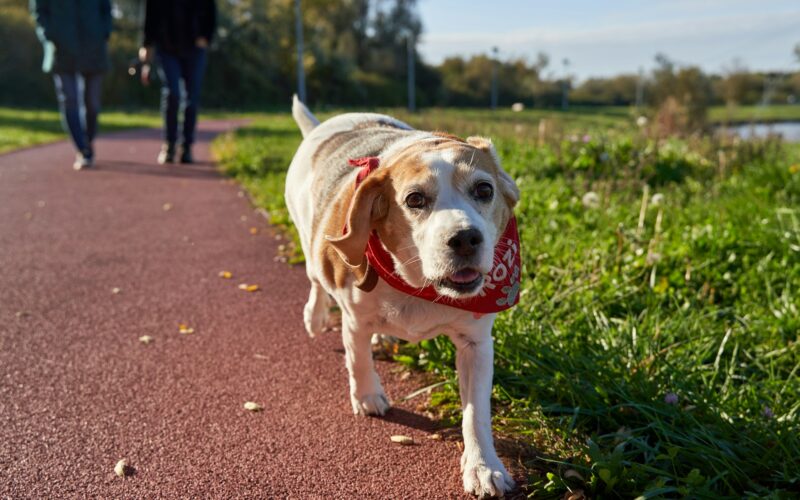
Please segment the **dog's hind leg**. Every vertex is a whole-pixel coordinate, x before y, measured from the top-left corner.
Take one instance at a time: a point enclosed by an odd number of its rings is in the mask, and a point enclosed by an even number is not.
[[[330,304],[330,299],[327,293],[316,278],[309,277],[311,285],[308,300],[304,308],[304,323],[307,333],[312,337],[322,333],[326,326]]]
[[[375,369],[372,355],[371,342],[372,333],[369,329],[359,328],[345,310],[343,311],[342,332],[344,345],[346,353],[346,364],[349,375],[351,403],[355,414],[366,415],[384,415],[390,406]]]

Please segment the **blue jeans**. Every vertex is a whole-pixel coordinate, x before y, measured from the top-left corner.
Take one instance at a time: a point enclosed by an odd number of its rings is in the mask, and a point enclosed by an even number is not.
[[[186,147],[193,145],[196,126],[200,91],[206,60],[206,50],[202,48],[194,48],[190,55],[178,56],[159,50],[157,54],[159,65],[160,76],[163,83],[162,90],[161,110],[164,118],[165,131],[164,138],[167,143],[174,144],[178,137],[178,117],[181,100],[181,80],[185,89],[184,98],[183,143]]]
[[[100,109],[101,102],[102,74],[55,73],[54,79],[63,127],[70,135],[77,150],[90,159],[93,155],[92,143],[97,133],[97,119]],[[79,99],[78,84],[79,78],[83,79],[83,99]],[[81,104],[83,104],[83,115],[81,111]]]

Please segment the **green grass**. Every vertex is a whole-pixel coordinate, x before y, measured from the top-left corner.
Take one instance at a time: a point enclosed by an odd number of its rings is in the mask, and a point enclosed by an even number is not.
[[[57,109],[48,110],[0,107],[0,154],[16,149],[67,139],[66,133],[63,129]],[[162,118],[157,108],[146,110],[103,110],[99,117],[99,123],[100,133],[106,133],[139,128],[160,127],[162,123]],[[203,112],[202,118],[222,119],[227,118],[246,118],[254,116],[253,114],[219,111]]]
[[[37,110],[0,107],[0,153],[12,150],[65,139],[67,137],[61,125],[58,110]],[[159,126],[161,122],[157,110],[132,113],[112,110],[102,112],[99,119],[101,132],[110,132],[128,129]]]
[[[582,489],[589,495],[607,498],[656,497],[793,497],[800,493],[800,381],[800,148],[773,140],[748,142],[706,138],[656,140],[632,126],[626,113],[612,115],[435,110],[402,117],[420,128],[445,130],[462,135],[477,133],[493,136],[505,167],[519,183],[523,195],[517,210],[523,245],[524,264],[522,300],[518,307],[499,316],[496,325],[495,429],[511,436],[537,451],[521,459],[530,472],[529,495],[558,498],[568,489]],[[289,115],[276,114],[257,119],[252,125],[218,141],[216,149],[229,173],[241,181],[279,224],[290,224],[282,200],[284,174],[300,138]],[[454,381],[453,347],[445,337],[402,348],[400,361]],[[457,390],[451,381],[435,396],[445,420],[457,421]],[[543,135],[538,132],[540,118],[551,119]]]

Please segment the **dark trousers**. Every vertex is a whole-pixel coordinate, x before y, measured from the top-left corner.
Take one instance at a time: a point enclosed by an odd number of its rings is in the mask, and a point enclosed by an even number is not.
[[[77,150],[87,157],[93,157],[92,143],[97,131],[97,119],[100,109],[101,102],[102,74],[55,73],[54,79],[63,127],[70,135]],[[79,77],[83,82],[83,97],[79,99]],[[83,104],[83,113],[81,113],[81,104]]]
[[[157,54],[161,79],[163,83],[161,107],[165,125],[164,136],[165,141],[170,144],[176,143],[178,136],[178,118],[181,101],[181,82],[183,82],[184,94],[183,143],[186,147],[193,144],[196,126],[200,91],[206,60],[206,50],[201,48],[194,48],[189,55],[178,56],[159,50]]]

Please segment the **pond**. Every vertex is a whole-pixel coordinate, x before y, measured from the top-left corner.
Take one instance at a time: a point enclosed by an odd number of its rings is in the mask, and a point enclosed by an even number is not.
[[[800,142],[800,121],[795,122],[761,123],[734,125],[735,126],[720,127],[719,130],[725,130],[730,133],[736,134],[745,139],[755,137],[763,137],[773,134],[781,135],[784,140],[791,142]]]

